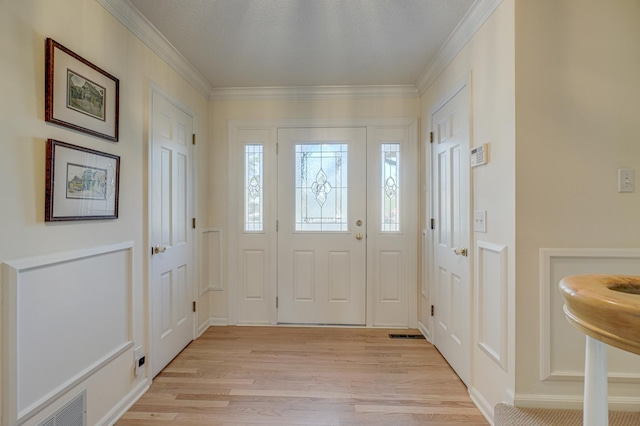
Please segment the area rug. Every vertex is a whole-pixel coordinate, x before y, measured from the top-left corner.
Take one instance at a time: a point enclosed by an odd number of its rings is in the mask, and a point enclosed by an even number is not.
[[[504,403],[500,403],[495,406],[494,415],[494,426],[583,426],[582,410],[541,409],[523,408],[518,408]],[[640,425],[640,412],[631,412],[609,411],[609,426],[636,426]]]

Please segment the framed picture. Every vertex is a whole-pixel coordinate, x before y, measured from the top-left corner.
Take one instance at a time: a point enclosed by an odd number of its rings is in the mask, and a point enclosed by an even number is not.
[[[45,120],[49,122],[112,141],[118,142],[119,86],[119,80],[53,40],[47,37],[45,52]]]
[[[113,155],[50,139],[47,141],[46,166],[45,222],[99,219],[114,219],[118,217],[119,175],[120,156]]]

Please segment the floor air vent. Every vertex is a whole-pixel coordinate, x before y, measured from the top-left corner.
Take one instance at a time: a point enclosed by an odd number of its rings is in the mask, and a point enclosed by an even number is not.
[[[40,426],[87,426],[86,417],[86,390],[85,390],[50,416],[37,425]]]
[[[390,339],[425,339],[424,335],[418,334],[389,334]]]

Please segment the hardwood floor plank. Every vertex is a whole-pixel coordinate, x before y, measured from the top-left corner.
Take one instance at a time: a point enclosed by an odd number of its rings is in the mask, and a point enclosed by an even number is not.
[[[211,327],[197,340],[193,342],[154,379],[150,388],[116,424],[121,426],[154,425],[198,426],[211,425],[330,425],[334,426],[439,425],[488,425],[469,397],[466,388],[436,349],[425,340],[411,339],[390,339],[387,334],[398,330],[316,327]]]
[[[281,397],[308,398],[346,399],[351,399],[351,393],[327,392],[308,391],[298,390],[287,390],[269,389],[265,390],[257,389],[251,389],[243,390],[235,389],[230,392],[230,396],[258,396]]]
[[[140,420],[163,421],[170,421],[175,420],[178,414],[176,413],[169,413],[147,412],[141,412],[129,411],[122,416],[122,421],[133,420]]]
[[[357,404],[355,408],[356,413],[397,413],[420,414],[470,414],[472,415],[477,413],[477,408],[443,407],[410,406],[386,405],[361,405]]]

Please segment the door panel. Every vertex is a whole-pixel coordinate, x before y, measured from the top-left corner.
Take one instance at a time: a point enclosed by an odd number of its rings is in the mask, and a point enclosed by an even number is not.
[[[470,215],[469,196],[470,181],[469,176],[469,126],[467,85],[466,85],[433,115],[434,131],[433,156],[433,207],[435,223],[434,256],[435,268],[434,303],[435,307],[434,324],[434,343],[463,381],[468,384],[470,372],[470,293],[469,252],[470,242],[469,219]]]
[[[157,253],[152,249],[153,254],[150,261],[150,302],[152,338],[150,360],[152,378],[193,339],[192,286],[192,237],[190,220],[191,216],[191,153],[188,141],[193,131],[193,119],[154,91],[152,97],[151,174],[150,190],[151,194],[151,227],[150,240]]]
[[[279,227],[278,236],[278,322],[287,323],[364,325],[366,321],[366,171],[366,128],[306,128],[302,129],[278,129],[278,184]],[[360,219],[362,226],[355,225]]]

